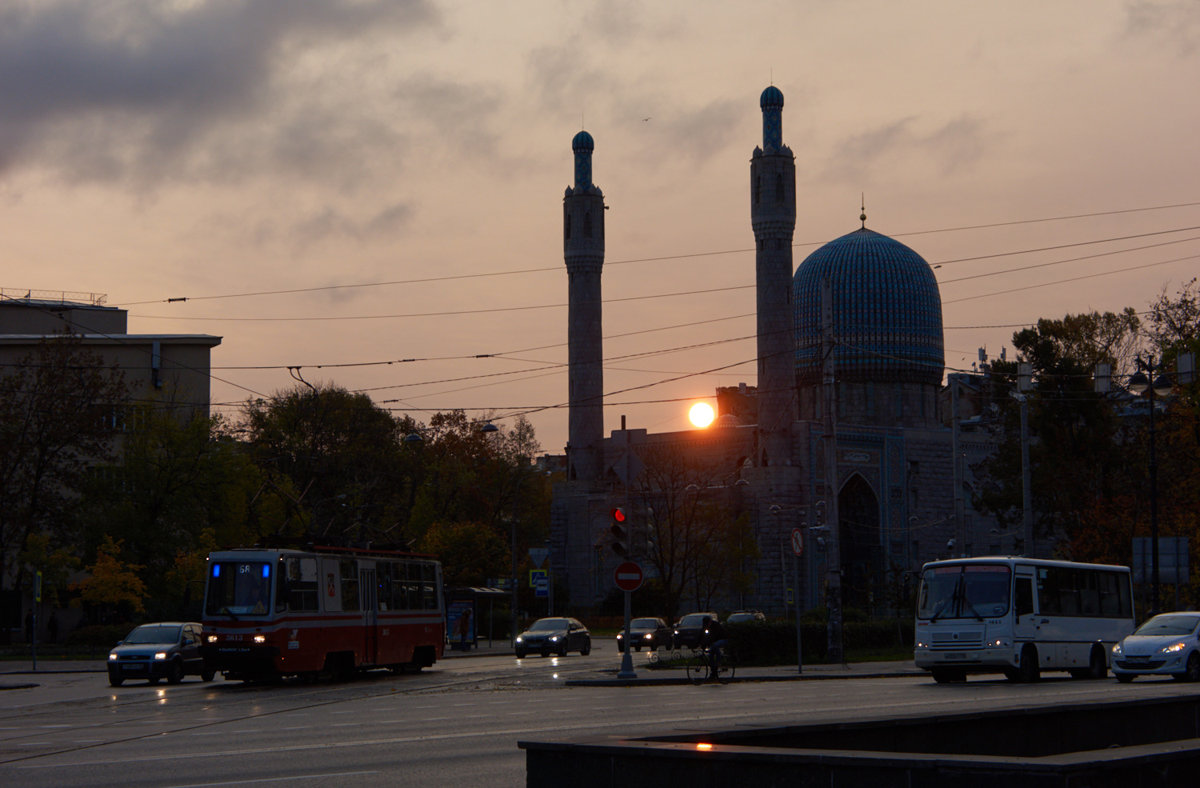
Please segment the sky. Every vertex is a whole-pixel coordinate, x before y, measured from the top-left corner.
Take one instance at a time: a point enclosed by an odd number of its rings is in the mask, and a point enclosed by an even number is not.
[[[460,408],[509,428],[524,413],[546,452],[561,453],[567,437],[566,296],[561,199],[574,174],[570,140],[583,127],[594,137],[593,180],[605,193],[607,253],[603,277],[606,428],[687,429],[687,407],[723,386],[755,383],[753,238],[749,212],[749,158],[761,138],[760,92],[772,83],[784,93],[783,138],[797,157],[796,265],[825,242],[857,229],[864,204],[868,227],[904,241],[934,266],[942,297],[947,371],[969,370],[980,349],[1012,359],[1012,333],[1042,317],[1147,307],[1200,272],[1200,101],[1200,3],[1195,0],[963,2],[959,0],[716,1],[222,0],[0,0],[0,287],[6,295],[37,291],[106,294],[106,304],[128,309],[130,333],[214,334],[212,410],[236,418],[241,403],[313,382],[367,392],[381,407],[425,421],[434,412]]]

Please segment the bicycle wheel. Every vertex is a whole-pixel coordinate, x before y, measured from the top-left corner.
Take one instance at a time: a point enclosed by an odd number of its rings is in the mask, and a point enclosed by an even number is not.
[[[709,678],[711,669],[707,654],[696,654],[689,658],[686,663],[687,677],[694,684],[698,685],[706,682]]]
[[[718,680],[723,683],[732,681],[734,677],[736,669],[736,662],[730,655],[724,655],[718,669]]]

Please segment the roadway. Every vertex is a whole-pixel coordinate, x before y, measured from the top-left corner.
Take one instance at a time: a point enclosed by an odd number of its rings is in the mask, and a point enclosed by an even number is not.
[[[419,674],[398,675],[376,672],[347,683],[257,685],[189,678],[177,686],[131,683],[111,689],[103,672],[45,672],[62,667],[47,664],[36,675],[0,665],[0,721],[0,784],[27,786],[213,786],[291,782],[306,786],[361,784],[523,786],[525,757],[516,743],[523,740],[558,741],[602,735],[634,735],[907,715],[1035,706],[1120,698],[1153,697],[1188,689],[1170,680],[1139,680],[1131,684],[1051,678],[1034,685],[1016,685],[994,678],[974,678],[964,684],[939,685],[904,662],[885,666],[811,666],[799,677],[795,667],[739,671],[739,677],[765,679],[699,687],[683,684],[611,685],[621,659],[611,644],[598,644],[589,657],[454,656]],[[640,677],[661,676],[647,669],[645,652],[633,655]]]

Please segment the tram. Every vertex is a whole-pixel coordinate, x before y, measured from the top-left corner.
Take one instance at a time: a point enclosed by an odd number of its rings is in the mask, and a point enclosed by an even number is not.
[[[398,672],[431,666],[444,654],[445,622],[440,564],[431,557],[392,551],[329,547],[310,547],[304,550],[251,548],[214,552],[208,555],[203,615],[205,642],[201,649],[207,665],[231,679],[258,680],[291,675],[314,677],[325,673],[342,679],[360,670],[386,667]]]

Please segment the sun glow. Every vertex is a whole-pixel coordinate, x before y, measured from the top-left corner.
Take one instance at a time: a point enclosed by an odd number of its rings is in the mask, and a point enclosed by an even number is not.
[[[693,404],[689,411],[689,419],[694,426],[700,428],[706,428],[712,423],[715,417],[713,409],[708,403],[702,402]]]

